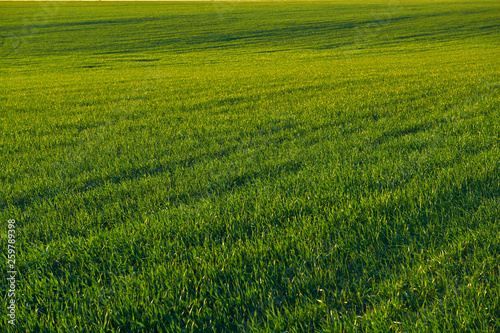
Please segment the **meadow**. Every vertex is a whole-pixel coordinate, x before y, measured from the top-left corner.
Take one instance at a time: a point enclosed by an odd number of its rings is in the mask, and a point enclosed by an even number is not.
[[[15,219],[16,324],[7,323],[8,281],[2,277],[1,330],[15,332],[500,332],[500,2],[493,0],[335,1],[203,2],[0,2],[0,192],[1,277],[7,276],[8,220]]]

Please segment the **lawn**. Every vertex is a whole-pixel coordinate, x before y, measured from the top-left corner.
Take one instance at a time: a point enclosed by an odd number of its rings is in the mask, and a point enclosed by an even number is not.
[[[293,332],[500,332],[500,2],[493,0],[470,1],[448,0],[338,0],[334,1],[161,2],[0,2],[0,207],[2,317],[0,326],[11,332],[195,332],[200,331]],[[15,270],[15,297],[9,294],[11,270]],[[12,299],[15,303],[15,326],[7,315]]]

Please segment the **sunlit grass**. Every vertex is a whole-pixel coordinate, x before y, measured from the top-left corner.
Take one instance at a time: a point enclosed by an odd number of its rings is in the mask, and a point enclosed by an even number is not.
[[[1,3],[2,11],[9,14],[0,24],[5,36],[17,36],[23,42],[14,50],[11,41],[3,43],[0,64],[1,220],[17,219],[17,326],[12,331],[266,331],[494,332],[499,330],[500,177],[499,6],[496,1],[414,1],[409,4],[381,1],[299,2],[157,3],[55,3],[49,7],[35,3]]]

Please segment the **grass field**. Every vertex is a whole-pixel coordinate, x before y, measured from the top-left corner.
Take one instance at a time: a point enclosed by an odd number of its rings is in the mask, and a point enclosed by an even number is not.
[[[0,325],[10,332],[151,332],[156,331],[337,332],[500,332],[500,2],[493,0],[475,1],[344,1],[318,2],[52,2],[0,2],[0,133],[2,314]],[[8,225],[15,218],[16,325],[9,324],[8,309]]]

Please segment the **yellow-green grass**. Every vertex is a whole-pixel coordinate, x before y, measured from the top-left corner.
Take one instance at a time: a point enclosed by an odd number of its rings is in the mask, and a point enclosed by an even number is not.
[[[324,2],[129,2],[68,3],[1,2],[0,126],[2,273],[7,271],[7,220],[16,219],[17,323],[11,327],[5,314],[0,322],[12,332],[265,331],[495,332],[500,330],[500,90],[500,4],[496,1],[345,1]],[[9,288],[6,278],[1,280],[2,291]],[[2,304],[4,310],[11,299],[5,295]]]

